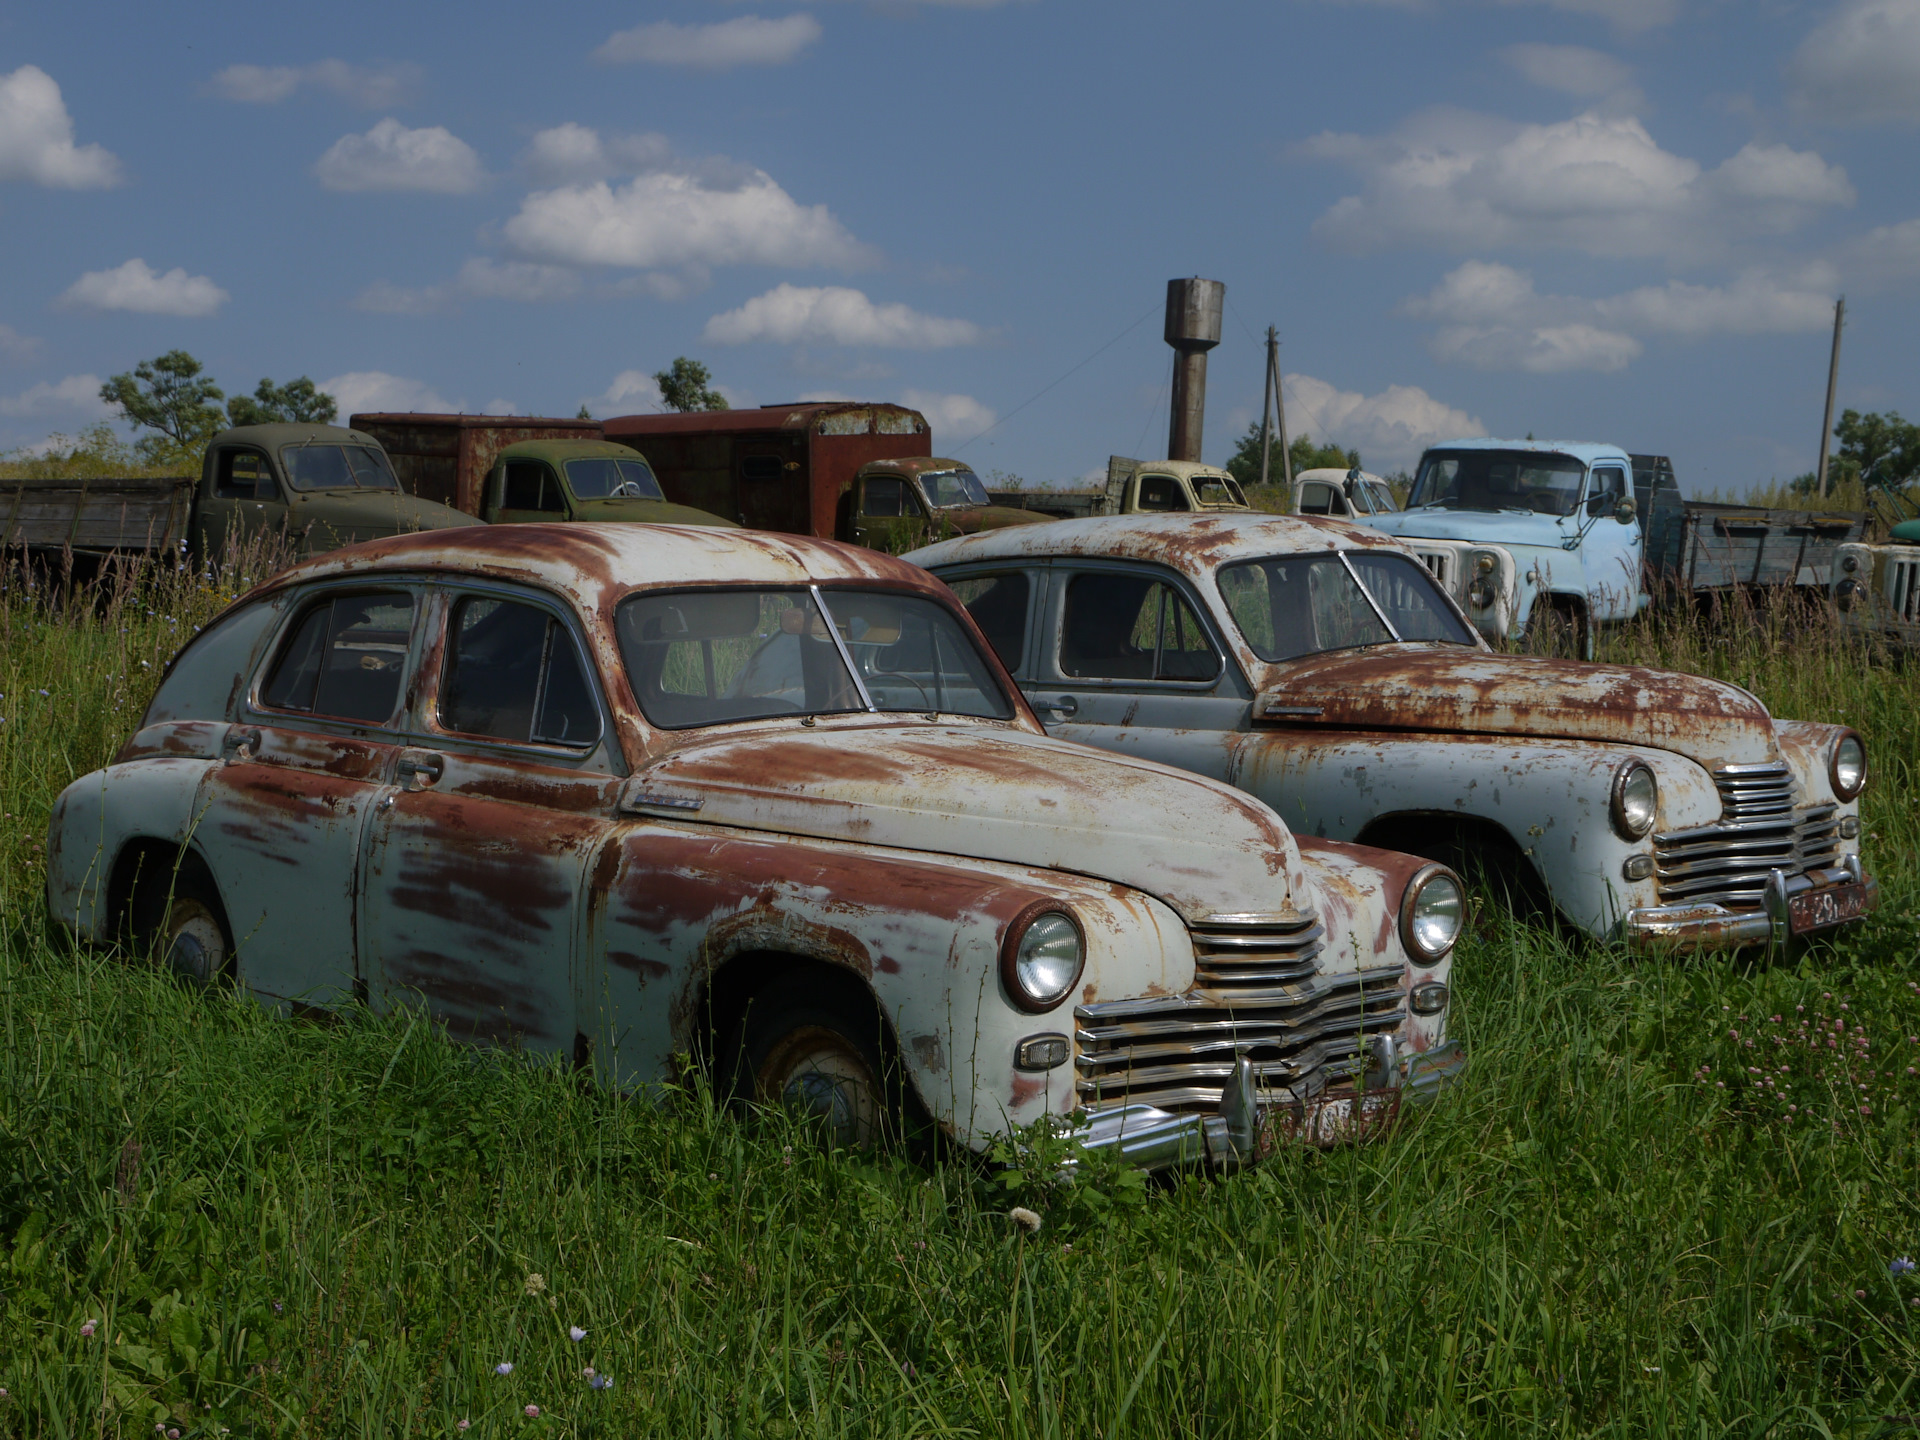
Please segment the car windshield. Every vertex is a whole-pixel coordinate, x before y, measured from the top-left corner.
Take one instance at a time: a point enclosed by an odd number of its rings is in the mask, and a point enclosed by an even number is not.
[[[761,718],[874,711],[961,715],[1007,720],[1014,706],[969,634],[949,609],[924,597],[878,590],[825,590],[810,588],[711,589],[635,595],[618,607],[617,635],[633,689],[649,722],[665,729],[679,729]]]
[[[1246,506],[1244,494],[1235,482],[1225,477],[1198,475],[1192,477],[1191,483],[1197,503],[1204,506]]]
[[[661,487],[646,461],[635,454],[632,458],[616,457],[598,457],[578,458],[567,461],[565,466],[568,484],[577,499],[623,498],[664,499]]]
[[[397,482],[384,452],[376,446],[329,443],[315,443],[283,446],[281,456],[290,485],[300,491],[352,488],[396,490]]]
[[[1431,506],[1453,509],[1486,511],[1519,510],[1562,516],[1572,515],[1578,503],[1586,469],[1581,462],[1567,455],[1527,451],[1465,450],[1457,451],[1430,451],[1424,456],[1407,505],[1408,510]]]
[[[1282,661],[1322,652],[1405,641],[1421,641],[1475,646],[1474,634],[1453,612],[1424,567],[1410,557],[1373,550],[1276,557],[1224,566],[1218,573],[1219,589],[1234,620],[1248,644],[1263,661]]]
[[[968,469],[921,472],[919,479],[929,502],[936,509],[982,506],[991,504],[985,488],[975,472]]]

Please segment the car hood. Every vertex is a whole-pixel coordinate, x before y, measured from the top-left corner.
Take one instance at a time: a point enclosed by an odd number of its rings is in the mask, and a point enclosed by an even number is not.
[[[1534,546],[1556,550],[1579,533],[1573,516],[1563,518],[1534,513],[1430,508],[1396,512],[1370,517],[1370,523],[1381,532],[1405,538],[1445,539],[1490,544]]]
[[[1318,909],[1292,838],[1277,814],[1249,795],[1198,776],[1028,733],[981,727],[891,723],[855,729],[826,725],[799,734],[757,728],[687,745],[643,769],[628,792],[695,821],[1060,870],[1125,885],[1157,897],[1191,923],[1226,915],[1278,915]]]
[[[1773,718],[1758,700],[1738,687],[1699,677],[1654,669],[1492,653],[1453,646],[1401,645],[1331,653],[1266,667],[1255,717],[1280,723],[1362,728],[1386,728],[1618,742],[1672,751],[1707,766],[1777,762]]]
[[[643,498],[620,497],[594,500],[575,500],[577,521],[695,525],[740,528],[736,523],[710,512],[668,501]]]

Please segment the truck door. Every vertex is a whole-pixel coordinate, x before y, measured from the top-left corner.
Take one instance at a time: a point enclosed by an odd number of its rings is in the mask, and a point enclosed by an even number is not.
[[[1316,480],[1305,482],[1301,485],[1298,514],[1310,516],[1344,516],[1349,512],[1344,496],[1337,487],[1328,482]]]
[[[1136,507],[1139,512],[1185,512],[1193,509],[1185,487],[1174,475],[1160,474],[1143,474],[1137,478]]]
[[[1586,532],[1582,545],[1590,618],[1596,623],[1610,623],[1625,620],[1637,613],[1642,592],[1641,531],[1638,517],[1623,526],[1614,516],[1621,501],[1632,495],[1625,465],[1602,463],[1592,467],[1582,523]]]
[[[558,477],[543,460],[511,459],[504,462],[489,478],[483,517],[494,523],[561,521],[570,518],[565,493]]]
[[[212,457],[197,508],[195,529],[200,558],[207,562],[222,561],[257,534],[282,531],[288,523],[288,506],[267,452],[249,445],[221,446]]]
[[[855,543],[875,549],[897,552],[925,531],[925,518],[914,487],[904,477],[892,475],[870,475],[856,477],[854,498],[853,535]]]

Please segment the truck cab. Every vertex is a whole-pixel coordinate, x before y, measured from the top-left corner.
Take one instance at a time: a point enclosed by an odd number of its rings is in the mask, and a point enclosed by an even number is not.
[[[1381,477],[1359,470],[1357,466],[1352,469],[1318,468],[1298,472],[1294,478],[1294,507],[1297,514],[1340,518],[1367,524],[1373,516],[1397,512],[1400,508],[1394,500],[1389,483]]]
[[[484,484],[481,515],[490,523],[576,521],[661,523],[739,528],[734,522],[697,508],[668,502],[647,460],[633,448],[607,441],[584,439],[536,439],[511,444],[501,451]]]
[[[1503,637],[1590,656],[1594,628],[1629,620],[1651,602],[1642,577],[1642,535],[1634,499],[1632,458],[1617,446],[1590,443],[1477,438],[1451,441],[1430,448],[1423,454],[1405,511],[1370,518],[1373,527],[1417,545],[1421,539],[1456,541],[1502,549],[1511,555],[1518,574]]]
[[[1142,461],[1110,456],[1108,484],[1109,514],[1205,512],[1248,512],[1252,511],[1237,481],[1226,470],[1196,462],[1168,460]]]
[[[329,425],[282,423],[234,428],[217,434],[208,446],[193,509],[193,538],[200,556],[215,557],[265,531],[289,533],[302,557],[366,540],[419,531],[475,525],[480,522],[445,505],[403,493],[379,440],[359,430]]]
[[[859,468],[847,494],[837,538],[894,553],[945,538],[998,528],[1042,522],[1046,517],[1031,511],[992,504],[978,475],[965,462],[937,457],[908,457],[871,461]]]

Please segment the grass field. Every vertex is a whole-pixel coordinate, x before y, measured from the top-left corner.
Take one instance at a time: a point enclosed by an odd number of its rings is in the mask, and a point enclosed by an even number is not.
[[[409,1019],[352,1015],[331,1027],[277,1020],[234,996],[191,994],[116,955],[59,955],[45,940],[40,853],[49,804],[66,781],[104,762],[135,720],[167,655],[220,604],[219,588],[178,576],[95,608],[57,610],[14,587],[0,599],[0,1435],[936,1436],[1863,1436],[1908,1433],[1920,1403],[1920,1277],[1890,1264],[1920,1251],[1920,971],[1919,670],[1869,660],[1816,622],[1792,629],[1770,616],[1658,623],[1610,641],[1615,653],[1737,679],[1785,715],[1853,723],[1872,744],[1868,861],[1884,883],[1880,915],[1839,945],[1785,961],[1643,960],[1493,923],[1460,948],[1456,1024],[1474,1053],[1467,1082],[1383,1143],[1328,1153],[1285,1153],[1261,1172],[1142,1193],[1105,1181],[1050,1188],[1043,1163],[1004,1174],[834,1154],[771,1121],[743,1125],[691,1093],[669,1113],[582,1089],[565,1073],[456,1047]],[[1044,1216],[1031,1236],[1006,1217],[1015,1202]]]

